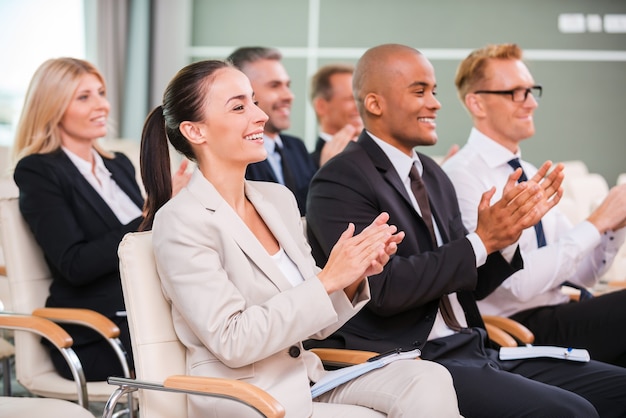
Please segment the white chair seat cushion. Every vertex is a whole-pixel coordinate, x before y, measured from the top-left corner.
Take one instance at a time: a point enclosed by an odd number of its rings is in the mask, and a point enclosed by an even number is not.
[[[29,391],[43,397],[51,397],[71,400],[75,400],[77,391],[76,384],[73,380],[59,379],[59,375],[53,371],[48,373],[40,374],[30,382]],[[106,381],[101,382],[87,382],[87,389],[90,402],[106,402],[117,387],[108,384]]]
[[[92,413],[76,404],[58,399],[38,398],[6,397],[0,397],[0,416],[4,418],[32,418],[36,417],[57,418],[95,418]]]

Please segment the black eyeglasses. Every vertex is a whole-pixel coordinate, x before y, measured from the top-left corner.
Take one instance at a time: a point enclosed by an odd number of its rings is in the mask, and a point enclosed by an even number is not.
[[[522,87],[510,90],[480,90],[473,93],[476,94],[489,94],[506,95],[510,95],[513,102],[524,102],[527,100],[528,94],[532,94],[535,99],[539,99],[542,95],[542,86],[536,85],[531,87],[527,88]]]

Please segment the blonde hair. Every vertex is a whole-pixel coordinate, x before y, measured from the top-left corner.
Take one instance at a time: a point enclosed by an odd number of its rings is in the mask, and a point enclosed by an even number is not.
[[[88,74],[94,75],[105,85],[104,79],[100,72],[89,62],[78,59],[65,57],[47,60],[37,69],[30,82],[18,124],[12,152],[13,163],[16,164],[21,158],[33,154],[43,154],[53,152],[61,147],[61,137],[59,124],[65,112],[69,105],[83,75]],[[113,154],[109,153],[96,144],[94,147],[98,153],[107,158],[113,158]]]
[[[506,60],[508,59],[521,60],[523,54],[521,49],[518,45],[511,43],[507,44],[490,44],[471,52],[460,64],[456,72],[455,83],[460,100],[464,103],[466,95],[477,88],[477,85],[485,79],[485,70],[490,59],[501,59]]]

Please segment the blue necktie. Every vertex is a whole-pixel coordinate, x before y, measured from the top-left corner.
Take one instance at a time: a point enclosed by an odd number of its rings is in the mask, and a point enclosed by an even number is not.
[[[541,220],[534,226],[537,242],[538,247],[542,247],[546,245],[546,241]],[[568,281],[567,281],[562,284],[570,287],[580,290],[580,301],[585,300],[593,298],[593,294],[583,287]],[[514,170],[521,167],[520,163],[519,158],[515,158],[507,162]],[[527,181],[527,177],[525,173],[522,168],[522,173],[517,182]]]
[[[538,247],[542,247],[546,245],[545,235],[543,230],[543,226],[541,220],[534,226],[537,242]],[[519,158],[515,158],[507,162],[514,170],[521,167],[520,163]],[[522,168],[522,173],[517,182],[528,181],[527,177],[525,173]]]

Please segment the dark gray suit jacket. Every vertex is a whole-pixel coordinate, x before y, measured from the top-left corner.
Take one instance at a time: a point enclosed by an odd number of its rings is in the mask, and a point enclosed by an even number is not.
[[[441,295],[456,292],[470,326],[483,326],[475,301],[487,295],[507,277],[523,265],[518,251],[511,265],[497,252],[490,255],[485,265],[476,268],[474,251],[466,235],[453,186],[447,176],[435,162],[425,155],[419,154],[424,167],[423,179],[427,187],[432,209],[444,243],[441,247],[433,249],[425,223],[412,205],[406,190],[390,161],[381,149],[364,131],[357,142],[351,142],[342,153],[323,166],[313,178],[309,192],[307,211],[308,238],[315,258],[321,267],[325,264],[330,250],[349,222],[354,222],[358,233],[381,212],[389,212],[389,223],[406,232],[406,237],[381,274],[370,278],[371,302],[328,340],[312,344],[383,352],[395,348],[421,348],[425,345],[436,315]]]
[[[319,137],[318,138],[315,147],[314,151],[310,153],[312,159],[315,164],[317,169],[319,169],[320,165],[321,153],[323,148],[326,143],[326,142],[323,138]]]

